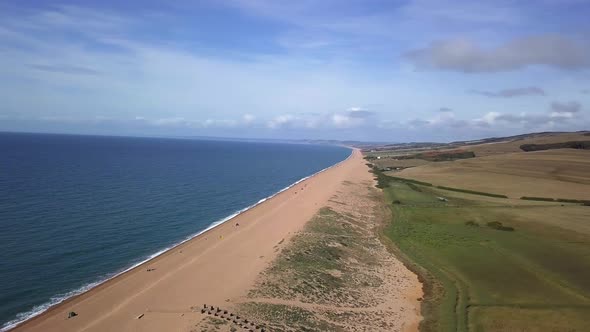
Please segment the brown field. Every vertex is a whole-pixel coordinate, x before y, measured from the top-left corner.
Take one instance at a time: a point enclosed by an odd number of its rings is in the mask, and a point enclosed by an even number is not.
[[[438,185],[506,195],[515,198],[526,196],[577,199],[590,199],[590,150],[559,149],[534,152],[507,153],[498,155],[446,162],[433,163],[396,172],[390,172],[391,175],[419,180]]]
[[[479,157],[503,154],[523,151],[519,147],[524,144],[542,144],[563,142],[581,140],[589,140],[590,136],[584,136],[584,133],[562,133],[560,134],[546,135],[537,137],[505,142],[480,144],[479,145],[465,146],[464,149],[468,151],[472,151]]]
[[[520,146],[526,144],[540,144],[559,143],[571,141],[586,141],[590,140],[590,131],[584,132],[558,133],[549,132],[528,134],[524,137],[511,137],[492,139],[486,139],[480,141],[495,140],[494,142],[481,142],[478,144],[468,144],[459,142],[446,144],[440,143],[429,146],[423,146],[421,143],[414,146],[390,146],[384,147],[376,146],[376,149],[366,148],[363,154],[368,157],[375,157],[380,156],[384,160],[404,156],[427,153],[431,152],[436,154],[445,153],[456,151],[466,151],[474,152],[476,157],[480,157],[507,153],[522,152]]]

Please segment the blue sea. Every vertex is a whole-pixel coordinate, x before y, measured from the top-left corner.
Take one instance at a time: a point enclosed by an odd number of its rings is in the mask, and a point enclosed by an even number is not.
[[[146,260],[278,192],[298,181],[341,161],[350,155],[350,149],[333,146],[179,139],[0,133],[0,326],[0,330],[38,313],[70,296],[77,294]]]

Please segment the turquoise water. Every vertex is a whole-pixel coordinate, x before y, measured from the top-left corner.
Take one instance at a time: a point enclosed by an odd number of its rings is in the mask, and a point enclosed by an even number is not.
[[[171,139],[0,133],[0,326],[6,328],[127,269],[194,235],[277,192],[299,180],[345,159],[350,153],[350,149],[331,146]]]

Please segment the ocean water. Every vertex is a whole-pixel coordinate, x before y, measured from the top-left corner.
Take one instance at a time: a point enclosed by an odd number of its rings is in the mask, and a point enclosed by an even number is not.
[[[7,327],[121,272],[194,235],[304,178],[343,160],[351,153],[349,149],[332,146],[172,139],[0,133],[0,326]]]

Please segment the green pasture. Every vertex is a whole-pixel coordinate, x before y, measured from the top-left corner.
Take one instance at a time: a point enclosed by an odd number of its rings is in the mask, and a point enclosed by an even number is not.
[[[465,192],[457,193],[376,174],[392,212],[392,222],[383,230],[385,234],[402,253],[410,267],[417,272],[425,284],[426,293],[423,303],[424,320],[420,330],[428,331],[590,331],[590,235],[586,232],[579,232],[570,224],[566,227],[560,227],[560,219],[566,208],[581,212],[579,204],[540,202],[538,206],[506,200],[485,201],[483,197]],[[546,210],[541,219],[533,211],[537,208]],[[586,213],[590,224],[590,206]],[[443,193],[446,201],[439,199]]]

